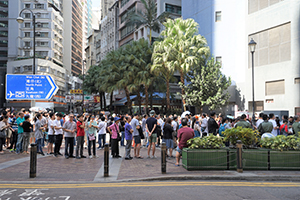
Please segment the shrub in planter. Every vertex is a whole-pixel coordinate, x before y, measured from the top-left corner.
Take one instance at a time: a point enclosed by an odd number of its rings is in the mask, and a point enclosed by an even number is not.
[[[252,130],[251,128],[246,128],[239,127],[235,128],[227,129],[223,132],[224,137],[224,141],[230,141],[232,145],[236,145],[237,141],[241,139],[242,143],[244,146],[249,148],[250,146],[255,144],[259,142],[259,139],[260,137],[257,131]]]
[[[202,138],[198,137],[190,139],[187,143],[189,148],[192,149],[218,149],[224,146],[223,139],[222,137],[217,137],[219,136],[210,135],[212,136],[207,136]]]
[[[271,138],[263,138],[260,142],[261,147],[268,148],[266,149],[281,150],[279,151],[288,150],[299,150],[300,148],[300,138],[297,137],[293,135],[288,136],[280,135],[279,136]]]

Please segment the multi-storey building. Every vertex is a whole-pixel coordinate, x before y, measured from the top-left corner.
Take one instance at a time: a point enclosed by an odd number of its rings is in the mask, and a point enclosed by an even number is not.
[[[68,71],[70,71],[73,75],[77,76],[82,74],[83,66],[83,30],[82,32],[83,26],[83,6],[80,0],[69,0],[63,1],[64,33],[64,65]]]
[[[252,59],[248,44],[252,37],[257,44],[254,54],[254,88],[255,106],[254,108],[256,112],[267,111],[280,114],[280,111],[288,111],[289,115],[300,114],[300,99],[298,98],[300,89],[299,45],[300,41],[299,34],[299,23],[300,1],[288,0],[249,0],[245,1],[233,0],[228,1],[218,0],[201,1],[193,0],[187,0],[183,5],[183,18],[194,18],[200,25],[199,31],[207,40],[213,56],[222,63],[222,69],[225,74],[232,77],[233,84],[237,89],[236,97],[235,102],[235,110],[248,111],[252,112]]]
[[[4,89],[5,78],[7,63],[8,57],[7,59],[8,49],[8,2],[9,4],[8,0],[3,0],[1,1],[0,2],[0,19],[1,17],[0,26],[0,104],[1,108],[4,104],[5,100],[5,87]]]
[[[63,97],[66,91],[66,84],[65,80],[66,70],[63,64],[63,49],[64,51],[63,40],[64,20],[62,15],[61,0],[39,0],[38,2],[35,0],[9,0],[9,9],[8,43],[9,45],[8,54],[7,73],[12,74],[33,74],[33,68],[32,66],[33,62],[33,29],[32,14],[28,11],[24,11],[21,16],[24,18],[24,23],[20,24],[17,23],[16,18],[22,9],[26,8],[32,10],[36,18],[36,59],[35,74],[50,74],[55,80],[59,88],[56,98],[58,98],[60,103],[63,103]],[[23,103],[18,103],[18,101],[13,101],[6,105],[19,108],[17,107],[29,107],[29,102]]]
[[[118,1],[119,0],[101,0],[100,7],[101,5],[101,11],[100,9],[101,15],[101,20],[103,20],[106,15],[107,17],[109,9],[114,3]]]

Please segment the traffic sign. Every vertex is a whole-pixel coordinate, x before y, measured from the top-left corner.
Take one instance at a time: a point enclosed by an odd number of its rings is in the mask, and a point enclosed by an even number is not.
[[[59,88],[56,85],[53,79],[50,75],[21,75],[7,74],[6,77],[6,99],[9,100],[47,100],[51,99],[53,95],[57,92]]]
[[[70,94],[83,94],[83,91],[80,89],[72,89],[71,91],[70,89]]]

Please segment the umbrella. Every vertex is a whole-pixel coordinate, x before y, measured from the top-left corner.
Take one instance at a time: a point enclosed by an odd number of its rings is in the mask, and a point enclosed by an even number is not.
[[[37,107],[31,107],[29,110],[32,112],[44,112],[47,110],[45,108]]]
[[[191,114],[190,111],[186,111],[182,113],[181,118],[185,118],[186,115],[189,114],[187,115]]]
[[[261,138],[261,139],[266,138],[271,138],[276,137],[271,133],[264,133]]]

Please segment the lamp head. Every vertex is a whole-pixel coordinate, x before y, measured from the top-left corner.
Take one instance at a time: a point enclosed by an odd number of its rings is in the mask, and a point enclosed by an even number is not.
[[[23,18],[19,16],[16,20],[19,24],[22,24],[24,22],[24,18]]]
[[[256,44],[257,44],[253,39],[252,37],[248,45],[251,53],[255,52]]]

